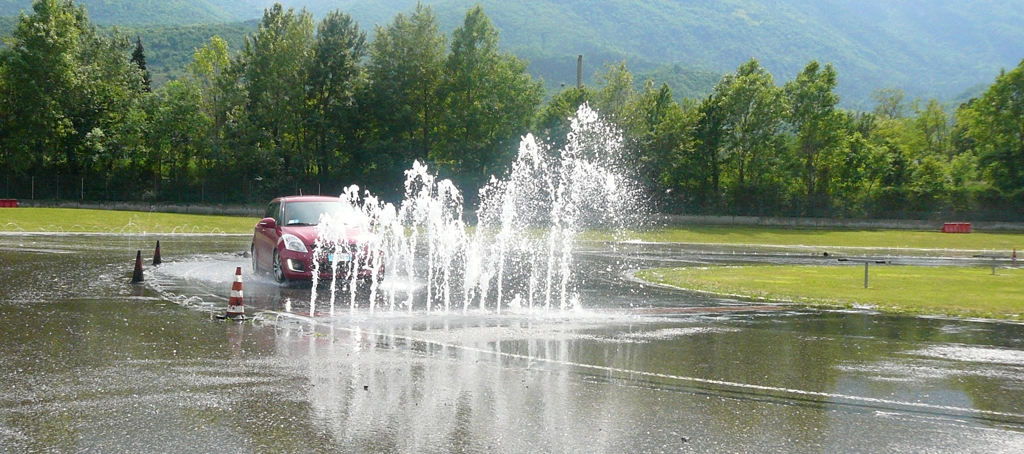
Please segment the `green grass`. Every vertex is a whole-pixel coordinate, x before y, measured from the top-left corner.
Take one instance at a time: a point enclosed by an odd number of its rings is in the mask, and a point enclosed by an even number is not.
[[[1004,318],[1017,318],[1024,314],[1024,269],[1016,268],[997,269],[997,274],[992,276],[992,269],[984,267],[934,267],[883,265],[869,267],[869,288],[864,289],[864,266],[859,264],[846,266],[804,266],[794,265],[720,266],[645,270],[635,273],[637,277],[652,282],[718,294],[801,304],[850,307],[858,305],[872,306],[887,312]]]
[[[230,233],[237,234],[252,233],[254,225],[258,222],[257,218],[225,216],[102,210],[60,208],[0,208],[0,231],[15,232],[71,232],[139,234],[144,233]]]
[[[881,248],[944,249],[977,250],[1001,250],[1024,249],[1024,233],[988,233],[952,234],[935,231],[889,230],[836,230],[788,228],[702,226],[659,229],[645,232],[628,232],[624,235],[617,235],[615,239],[629,238],[655,242],[762,245]],[[601,240],[614,239],[611,233],[595,232],[586,235],[586,239]]]

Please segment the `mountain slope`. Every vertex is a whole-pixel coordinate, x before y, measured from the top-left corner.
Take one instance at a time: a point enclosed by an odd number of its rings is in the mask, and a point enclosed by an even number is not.
[[[89,13],[90,20],[98,24],[139,25],[176,25],[236,21],[236,15],[254,16],[259,14],[260,9],[249,3],[247,8],[241,5],[248,2],[216,0],[86,0],[74,2],[78,5],[84,5]],[[18,16],[20,12],[31,13],[32,0],[0,0],[0,16]],[[234,5],[226,9],[226,5]]]
[[[753,56],[772,72],[779,83],[790,79],[812,59],[834,64],[841,78],[838,90],[847,106],[870,107],[870,92],[881,87],[900,87],[913,96],[952,99],[978,84],[990,83],[1001,68],[1013,68],[1024,56],[1024,9],[1017,0],[756,0],[540,0],[422,0],[434,8],[445,32],[459,26],[467,9],[480,3],[501,33],[501,45],[534,63],[550,86],[575,82],[575,55],[584,53],[587,79],[607,61],[626,59],[631,69],[649,72],[658,66],[692,68],[704,73],[720,74],[731,71]],[[275,0],[82,0],[94,22],[105,24],[190,24],[255,19]],[[281,0],[285,6],[305,7],[319,18],[334,8],[349,12],[371,36],[374,25],[390,23],[396,13],[410,11],[418,0]],[[0,15],[16,15],[19,8],[27,9],[32,0],[0,0]]]
[[[868,103],[871,90],[895,85],[914,96],[934,96],[947,100],[980,83],[990,82],[1001,68],[1015,66],[1024,56],[1024,11],[1019,0],[733,0],[710,2],[699,0],[521,0],[514,2],[491,0],[438,0],[423,2],[434,7],[446,31],[458,25],[466,9],[480,3],[502,33],[502,45],[529,59],[582,54],[622,54],[657,63],[677,63],[721,73],[731,71],[751,57],[759,59],[780,81],[789,80],[811,59],[833,63],[840,75],[839,91],[850,105]],[[412,9],[416,0],[285,0],[285,4],[304,5],[317,16],[336,8],[348,11],[365,27],[389,21],[395,12]],[[574,81],[574,65],[567,69]]]

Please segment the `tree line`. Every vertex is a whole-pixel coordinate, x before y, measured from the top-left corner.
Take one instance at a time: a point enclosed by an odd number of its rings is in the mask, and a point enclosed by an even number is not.
[[[317,23],[308,11],[268,7],[256,30],[236,52],[216,35],[196,51],[183,76],[154,89],[150,86],[143,43],[118,31],[98,33],[83,8],[69,0],[34,0],[32,13],[22,15],[0,54],[0,165],[21,195],[30,176],[55,175],[67,182],[57,197],[105,200],[263,204],[272,196],[302,192],[336,194],[352,183],[391,199],[403,193],[404,171],[420,159],[457,183],[469,200],[491,176],[505,173],[523,135],[531,131],[555,149],[564,143],[571,115],[585,102],[623,130],[630,170],[660,212],[685,213],[865,217],[941,211],[1020,217],[1024,191],[1024,65],[1001,73],[986,93],[950,112],[936,101],[909,100],[897,89],[876,90],[873,113],[840,109],[835,68],[813,61],[782,86],[753,58],[720,79],[709,96],[676,102],[668,85],[648,81],[638,90],[625,63],[607,66],[593,86],[564,88],[545,102],[542,84],[526,74],[527,63],[498,48],[498,33],[480,6],[467,11],[462,24],[446,37],[430,7],[420,6],[367,33],[347,14],[334,10]]]

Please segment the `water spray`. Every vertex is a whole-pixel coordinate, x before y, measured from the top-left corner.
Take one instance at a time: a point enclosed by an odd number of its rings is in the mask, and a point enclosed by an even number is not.
[[[600,120],[596,112],[584,104],[573,119],[567,145],[558,151],[528,135],[523,138],[517,157],[505,179],[494,177],[479,192],[478,223],[470,234],[463,218],[463,195],[451,181],[439,179],[419,160],[406,173],[405,198],[397,208],[352,185],[341,197],[358,215],[336,220],[325,214],[317,227],[310,306],[311,315],[315,313],[320,272],[330,276],[330,314],[334,315],[335,297],[340,287],[348,293],[350,312],[360,304],[356,290],[361,283],[370,287],[368,306],[372,314],[380,303],[382,309],[449,313],[461,306],[464,315],[473,307],[499,314],[506,310],[516,312],[556,308],[562,311],[577,308],[579,299],[573,283],[573,250],[578,237],[585,229],[594,226],[623,227],[624,213],[635,211],[632,186],[619,172],[622,148],[622,133]],[[406,283],[403,293],[395,282]]]

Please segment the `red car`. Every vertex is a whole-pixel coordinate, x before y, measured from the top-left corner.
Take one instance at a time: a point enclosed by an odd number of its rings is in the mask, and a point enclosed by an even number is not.
[[[281,282],[311,280],[314,260],[314,250],[317,238],[317,226],[323,213],[329,214],[335,222],[343,226],[344,233],[338,232],[337,236],[347,244],[336,248],[332,243],[317,259],[320,263],[318,276],[323,279],[331,279],[331,262],[338,251],[338,277],[347,277],[352,261],[356,259],[356,270],[359,279],[372,279],[372,256],[367,249],[369,234],[363,231],[362,226],[368,225],[363,214],[338,197],[320,196],[289,196],[271,200],[264,218],[259,221],[255,227],[251,248],[253,271],[271,270],[276,281]],[[379,267],[377,275],[378,280],[383,277],[383,268]]]

